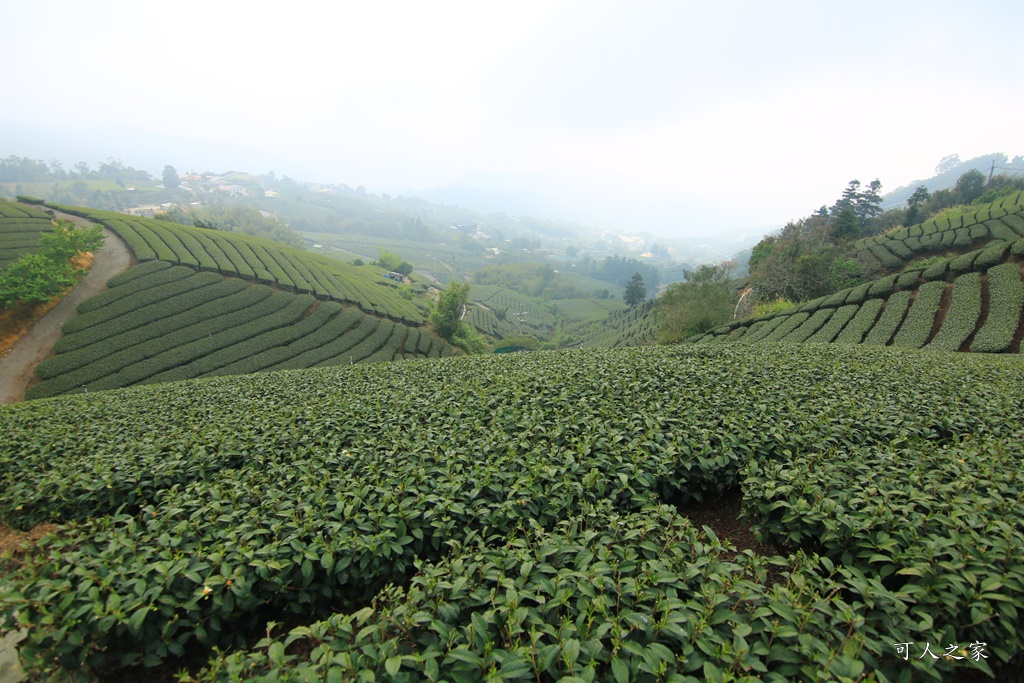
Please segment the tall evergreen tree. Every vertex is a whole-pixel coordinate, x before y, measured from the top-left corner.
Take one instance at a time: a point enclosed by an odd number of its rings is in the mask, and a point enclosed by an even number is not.
[[[847,241],[858,238],[860,234],[860,221],[857,216],[856,209],[850,205],[846,205],[840,211],[832,223],[832,234],[835,240],[841,242]]]
[[[180,186],[181,181],[174,167],[170,165],[166,165],[163,170],[162,177],[165,189],[170,190],[176,189]]]
[[[643,302],[646,297],[646,289],[641,273],[637,270],[626,285],[623,297],[625,303],[631,306],[635,306]]]

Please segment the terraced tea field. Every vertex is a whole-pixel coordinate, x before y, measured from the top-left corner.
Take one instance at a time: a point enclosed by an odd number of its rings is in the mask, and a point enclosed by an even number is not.
[[[42,234],[50,231],[52,227],[51,217],[36,206],[5,201],[0,201],[0,271],[17,260],[22,254],[35,252],[41,248],[39,238]]]
[[[384,270],[371,266],[357,267],[246,235],[196,228],[85,208],[51,205],[57,209],[101,223],[125,241],[141,264],[111,279],[105,292],[79,305],[79,316],[66,322],[53,351],[57,354],[38,365],[35,372],[43,381],[25,391],[27,399],[216,375],[454,355],[455,348],[426,329],[427,300],[425,287],[398,284],[383,277]],[[43,209],[27,204],[0,202],[0,256],[15,256],[36,246],[40,234],[51,227],[51,218]]]
[[[363,313],[362,309],[270,287],[162,261],[150,261],[111,279],[106,291],[78,306],[80,315],[63,326],[64,335],[54,346],[57,355],[37,365],[36,372],[44,381],[26,391],[27,399],[216,375],[425,357],[451,356],[455,349],[423,327],[413,327]]]
[[[981,208],[977,212],[953,218],[942,218],[906,227],[887,233],[863,239],[857,242],[858,258],[866,263],[892,271],[898,271],[915,259],[928,254],[945,253],[976,248],[977,243],[993,239],[1009,243],[1024,238],[1024,193],[1018,193]]]
[[[658,326],[653,301],[640,306],[626,308],[611,312],[607,317],[594,324],[579,324],[569,328],[571,332],[580,336],[583,348],[614,348],[619,347],[649,345],[657,343]]]
[[[190,227],[157,220],[89,209],[51,205],[64,212],[85,217],[108,227],[126,242],[140,261],[161,260],[285,288],[295,292],[312,294],[321,299],[358,304],[366,313],[419,325],[426,321],[425,308],[401,296],[398,289],[382,277],[384,270],[370,266],[358,267],[323,256],[302,251],[264,239],[236,233]]]
[[[1021,269],[1024,255],[1024,238],[1013,241],[991,240],[982,248],[919,267],[910,266],[901,272],[775,314],[733,322],[694,339],[700,343],[814,342],[875,345],[993,353],[1019,353],[1024,329],[1024,282]]]

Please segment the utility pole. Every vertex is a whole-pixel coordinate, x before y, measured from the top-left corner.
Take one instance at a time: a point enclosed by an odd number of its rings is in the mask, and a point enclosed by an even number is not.
[[[988,183],[991,184],[995,166],[995,161],[993,158],[992,163],[990,170],[990,173],[988,179]]]

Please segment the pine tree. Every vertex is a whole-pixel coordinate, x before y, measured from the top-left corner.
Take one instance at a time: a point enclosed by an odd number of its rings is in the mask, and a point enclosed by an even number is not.
[[[842,208],[834,221],[832,229],[832,234],[837,241],[845,241],[857,238],[860,234],[860,223],[854,206],[847,205]]]

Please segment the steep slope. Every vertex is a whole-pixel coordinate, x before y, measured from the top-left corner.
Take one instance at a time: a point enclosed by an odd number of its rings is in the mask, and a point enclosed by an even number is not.
[[[1011,242],[1024,237],[1024,191],[1007,197],[996,203],[980,208],[975,212],[951,218],[941,218],[910,226],[860,240],[856,244],[857,258],[869,266],[887,272],[901,271],[910,262],[931,255],[974,250],[990,240],[1000,240]]]
[[[77,207],[67,207],[53,204],[54,208],[101,223],[119,235],[132,249],[139,261],[161,260],[289,289],[299,293],[311,293],[320,299],[356,304],[369,314],[387,317],[416,325],[423,324],[426,318],[424,302],[415,303],[402,297],[396,284],[382,277],[385,271],[371,266],[358,267],[320,255],[302,251],[261,238],[235,233],[191,227],[163,221]]]
[[[949,351],[1019,354],[1024,328],[1024,195],[1018,194],[965,217],[912,226],[860,241],[861,256],[870,255],[881,269],[894,272],[873,281],[773,314],[733,322],[687,341],[703,343],[814,342],[877,345]]]
[[[78,305],[79,315],[63,325],[63,336],[53,346],[57,355],[40,363],[36,372],[43,381],[25,392],[28,399],[221,374],[454,355],[455,349],[425,328],[427,304],[425,290],[385,279],[381,268],[353,266],[245,235],[189,227],[84,208],[54,205],[50,207],[100,223],[125,241],[141,264],[109,280],[106,291]],[[31,219],[33,228],[49,224],[49,217],[37,208],[3,204],[18,225]],[[13,243],[1,233],[0,246]]]
[[[630,346],[656,345],[658,328],[654,301],[649,301],[641,305],[613,311],[600,321],[580,324],[570,329],[569,333],[578,336],[582,348],[610,348]]]

